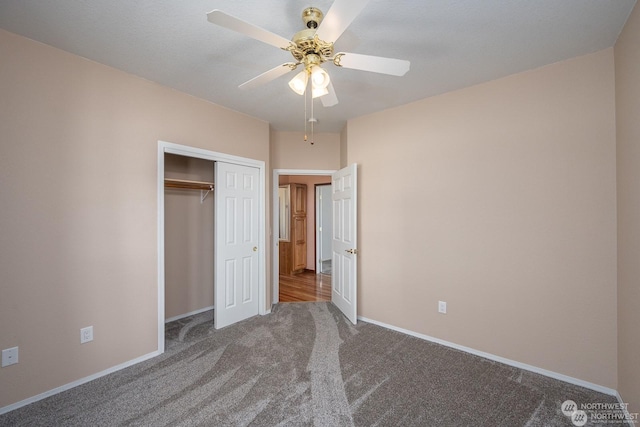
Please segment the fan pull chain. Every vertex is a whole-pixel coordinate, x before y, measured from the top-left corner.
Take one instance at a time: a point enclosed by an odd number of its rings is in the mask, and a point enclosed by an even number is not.
[[[309,120],[311,123],[311,139],[310,144],[313,145],[314,145],[314,122],[315,122],[313,96],[311,98],[311,117]]]
[[[309,83],[307,83],[307,88],[305,88],[305,91],[303,95],[304,109],[304,142],[306,142],[308,138],[307,137],[307,105],[308,89]]]

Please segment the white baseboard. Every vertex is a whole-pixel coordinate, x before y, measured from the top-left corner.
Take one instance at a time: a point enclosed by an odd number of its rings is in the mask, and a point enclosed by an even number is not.
[[[204,308],[187,313],[173,317],[170,318],[165,320],[165,323],[167,323],[187,317],[198,314],[215,309],[214,306],[210,306]],[[266,309],[263,313],[259,313],[260,315],[264,315],[272,313],[271,312],[271,308],[267,310]]]
[[[200,309],[187,313],[172,317],[168,319],[165,319],[165,323],[167,323],[187,317],[205,312],[214,309],[214,305]]]
[[[4,414],[19,408],[46,398],[78,386],[104,376],[144,361],[160,355],[162,353],[155,351],[128,361],[92,375],[80,379],[64,385],[34,396],[28,398],[10,405],[0,408],[0,415]]]
[[[509,359],[467,347],[443,340],[377,321],[360,316],[357,316],[359,320],[370,323],[428,341],[436,343],[468,353],[508,365],[539,374],[562,381],[613,396],[620,396],[615,389],[610,388],[572,377]]]

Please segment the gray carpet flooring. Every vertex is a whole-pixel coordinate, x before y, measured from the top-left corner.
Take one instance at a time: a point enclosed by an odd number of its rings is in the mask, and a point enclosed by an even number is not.
[[[276,305],[271,315],[252,318],[221,330],[213,329],[211,312],[176,321],[166,326],[166,353],[157,357],[0,416],[1,426],[483,426],[574,426],[570,419],[561,412],[561,403],[569,399],[577,403],[616,402],[612,397],[362,322],[353,327],[330,303],[292,303]],[[596,425],[589,420],[586,425]]]

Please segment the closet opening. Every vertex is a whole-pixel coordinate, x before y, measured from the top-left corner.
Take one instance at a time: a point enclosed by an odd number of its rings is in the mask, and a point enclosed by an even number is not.
[[[165,348],[165,323],[213,310],[213,326],[218,329],[256,315],[269,314],[266,298],[266,259],[265,162],[162,141],[158,141],[157,162],[158,237],[157,302],[157,321],[158,353],[163,353]],[[248,220],[237,221],[237,217]]]
[[[165,323],[213,310],[214,306],[214,199],[213,194],[215,190],[214,175],[214,161],[173,154],[165,154],[164,169],[165,174],[164,185],[165,245],[164,249],[165,263]]]

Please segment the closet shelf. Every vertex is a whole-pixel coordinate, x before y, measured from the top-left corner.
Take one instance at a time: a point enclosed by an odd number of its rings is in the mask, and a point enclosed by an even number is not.
[[[183,189],[192,190],[200,190],[200,199],[201,205],[206,198],[214,189],[214,183],[209,182],[175,179],[171,179],[165,178],[165,188]]]
[[[198,190],[213,191],[214,187],[214,183],[208,182],[199,181],[195,181],[176,179],[170,179],[166,178],[165,181],[165,188],[187,189],[192,190]]]

